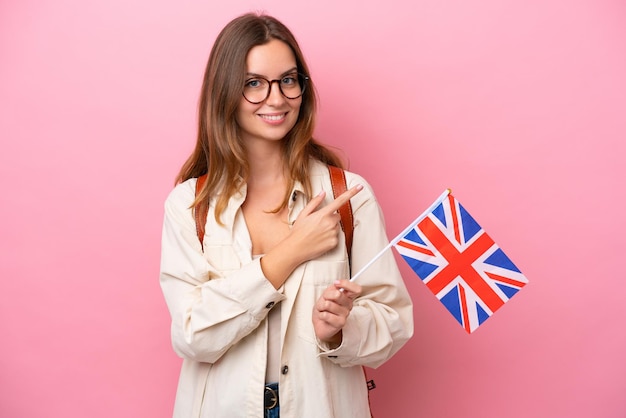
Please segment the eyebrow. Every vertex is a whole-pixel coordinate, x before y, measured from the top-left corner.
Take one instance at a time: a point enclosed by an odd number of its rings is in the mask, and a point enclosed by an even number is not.
[[[279,78],[289,74],[296,73],[297,73],[298,68],[296,67],[294,67],[282,73]],[[249,72],[247,72],[246,75],[248,77],[258,77],[267,78],[266,76],[261,74]]]

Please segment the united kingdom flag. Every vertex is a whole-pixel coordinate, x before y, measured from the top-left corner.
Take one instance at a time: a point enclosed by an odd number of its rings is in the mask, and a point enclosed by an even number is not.
[[[439,203],[435,203],[432,210],[402,237],[394,244],[397,250],[421,279],[469,334],[477,328],[526,284],[528,280],[466,210],[451,194],[447,194]]]

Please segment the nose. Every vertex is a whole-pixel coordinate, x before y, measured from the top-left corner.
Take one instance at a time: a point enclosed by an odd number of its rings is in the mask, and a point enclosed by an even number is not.
[[[274,80],[270,82],[269,89],[270,89],[268,97],[265,102],[270,105],[282,104],[286,100],[282,93],[280,89],[280,80]],[[273,86],[276,82],[276,87]]]

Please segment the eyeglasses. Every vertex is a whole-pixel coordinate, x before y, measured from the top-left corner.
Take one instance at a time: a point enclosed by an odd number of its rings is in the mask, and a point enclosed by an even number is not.
[[[293,73],[284,76],[280,79],[271,80],[258,76],[247,79],[244,85],[243,91],[243,95],[246,100],[253,104],[258,104],[266,100],[270,96],[272,84],[276,82],[282,95],[288,99],[296,99],[302,96],[306,88],[306,83],[309,79],[309,77],[299,73]]]

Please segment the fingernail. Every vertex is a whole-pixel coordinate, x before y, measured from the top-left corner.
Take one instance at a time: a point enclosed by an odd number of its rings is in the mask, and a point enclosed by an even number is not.
[[[359,191],[363,189],[363,185],[359,184],[356,186],[357,191],[358,189]]]

